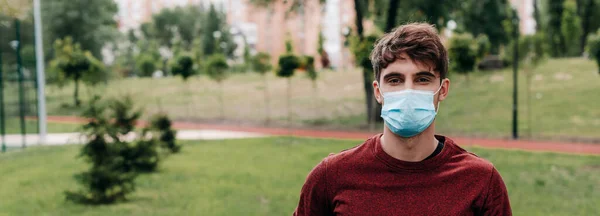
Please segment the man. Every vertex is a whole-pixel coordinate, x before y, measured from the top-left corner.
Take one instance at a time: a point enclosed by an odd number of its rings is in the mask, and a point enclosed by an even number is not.
[[[435,134],[435,117],[440,107],[440,102],[446,99],[449,93],[448,64],[447,52],[440,40],[434,27],[430,25],[416,23],[404,25],[385,35],[377,43],[371,55],[376,80],[372,83],[377,101],[383,105],[381,116],[385,121],[383,133],[369,139],[359,146],[328,156],[310,172],[302,189],[299,203],[294,214],[298,216],[345,215],[357,216],[370,215],[512,215],[506,188],[501,177],[492,164],[461,148],[449,138]]]

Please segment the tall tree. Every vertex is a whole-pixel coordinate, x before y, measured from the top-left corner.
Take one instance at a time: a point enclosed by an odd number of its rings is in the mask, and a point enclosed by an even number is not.
[[[552,49],[552,56],[557,57],[563,56],[566,52],[566,41],[564,36],[561,31],[562,21],[562,17],[564,9],[564,0],[548,0],[548,17],[549,17],[548,21],[547,30],[551,45]]]
[[[73,43],[79,43],[84,50],[88,50],[97,58],[101,58],[101,48],[108,42],[113,41],[117,33],[115,18],[118,11],[116,3],[112,0],[54,0],[50,1],[42,1],[43,20],[45,43],[49,50],[52,51],[50,44],[56,40],[67,37],[73,38]]]
[[[487,35],[491,43],[491,53],[498,53],[500,46],[508,42],[508,36],[505,29],[499,26],[509,18],[507,8],[508,8],[508,4],[506,0],[479,0],[477,1],[469,1],[464,3],[463,8],[461,12],[463,15],[465,29],[472,35],[478,35],[483,34]]]
[[[561,31],[562,35],[569,44],[566,48],[564,55],[569,56],[576,56],[581,54],[580,39],[582,32],[580,18],[577,14],[575,2],[571,1],[566,1],[563,7],[564,8],[562,16],[561,27]]]
[[[390,32],[396,25],[396,19],[400,1],[398,0],[390,0],[389,3],[387,15],[385,30],[385,32]]]
[[[600,14],[597,12],[600,11],[600,4],[598,0],[577,0],[577,13],[580,19],[582,33],[580,37],[580,43],[579,52],[583,53],[586,46],[587,40],[588,35],[593,32],[600,27]]]
[[[542,29],[543,24],[540,16],[539,1],[541,0],[533,0],[533,7],[534,11],[533,14],[536,24],[536,28],[535,26],[536,32],[540,32],[543,28]]]

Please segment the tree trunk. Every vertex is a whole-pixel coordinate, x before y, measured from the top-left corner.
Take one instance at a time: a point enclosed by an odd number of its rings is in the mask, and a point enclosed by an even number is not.
[[[74,98],[74,103],[76,107],[79,107],[81,103],[81,101],[79,99],[79,80],[80,78],[76,76],[74,80],[75,81]]]
[[[399,5],[399,0],[390,0],[388,9],[385,32],[390,32],[396,26],[396,22],[397,12]]]
[[[319,100],[318,99],[318,88],[316,80],[312,80],[313,96],[313,108],[315,113],[317,114],[319,113],[318,104]],[[317,116],[316,114],[315,116]]]
[[[266,124],[267,126],[270,122],[270,103],[268,87],[268,83],[266,74],[263,74],[264,88],[265,109],[265,118]]]
[[[367,71],[363,69],[363,85],[365,93],[366,110],[367,118],[367,123],[370,125],[375,122],[374,110],[373,106],[375,105],[372,102],[374,94],[373,93],[372,80],[370,71]]]
[[[224,104],[224,96],[223,81],[219,81],[220,97],[220,116],[221,120],[223,120],[225,119]]]
[[[580,54],[582,54],[583,55],[587,41],[587,37],[591,29],[590,28],[590,20],[592,17],[592,11],[595,7],[595,0],[587,0],[587,4],[582,10],[583,15],[580,15],[581,18],[582,34],[580,38]],[[580,1],[577,2],[580,3]]]
[[[532,137],[532,133],[533,121],[531,115],[531,109],[532,111],[530,95],[531,95],[531,76],[532,70],[525,68],[526,79],[527,87],[526,102],[527,100],[527,108],[528,128],[528,134],[531,139]]]
[[[286,96],[287,102],[287,109],[288,113],[287,120],[287,124],[288,128],[291,128],[292,115],[291,106],[291,79],[289,76],[287,79],[287,98]]]
[[[354,0],[355,12],[356,17],[355,24],[356,24],[358,37],[359,37],[361,41],[363,37],[363,14],[361,7],[362,9],[362,0]]]

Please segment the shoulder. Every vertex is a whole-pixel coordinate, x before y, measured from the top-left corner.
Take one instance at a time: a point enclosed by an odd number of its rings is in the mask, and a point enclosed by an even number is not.
[[[474,153],[468,151],[464,149],[457,144],[453,141],[447,137],[446,145],[450,148],[451,154],[449,158],[448,163],[457,166],[462,169],[481,174],[484,174],[484,176],[491,176],[495,169],[493,163],[485,159],[480,157]]]
[[[331,153],[325,158],[323,162],[324,162],[330,167],[336,167],[345,166],[349,164],[354,164],[358,162],[364,161],[365,157],[373,156],[373,147],[376,143],[376,139],[379,134],[368,139],[362,143],[355,146],[351,148],[343,150],[337,153]]]

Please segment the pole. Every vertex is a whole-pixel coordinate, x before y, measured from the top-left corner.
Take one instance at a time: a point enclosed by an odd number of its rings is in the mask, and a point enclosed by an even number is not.
[[[519,26],[518,24],[519,20],[517,13],[515,9],[513,9],[513,42],[514,46],[513,59],[513,103],[512,112],[513,110],[512,117],[513,117],[512,122],[512,135],[513,139],[518,139],[518,74],[518,48]]]
[[[36,69],[36,73],[38,104],[38,120],[39,144],[44,144],[46,140],[47,130],[47,115],[46,111],[45,90],[45,70],[43,49],[42,34],[41,13],[41,9],[40,0],[34,0],[34,21],[35,35]]]
[[[20,23],[18,19],[15,19],[16,37],[17,42],[15,47],[17,60],[17,70],[19,86],[19,109],[21,129],[22,143],[22,147],[25,148],[26,146],[26,136],[25,113],[24,106],[25,108],[24,99],[24,76],[22,70],[22,62],[20,52],[21,48],[20,33]]]
[[[5,132],[6,134],[5,127],[5,120],[4,103],[4,99],[3,78],[3,70],[2,72],[3,67],[2,62],[2,53],[0,53],[0,132],[2,140],[1,146],[1,150],[2,152],[6,152],[6,139]]]

